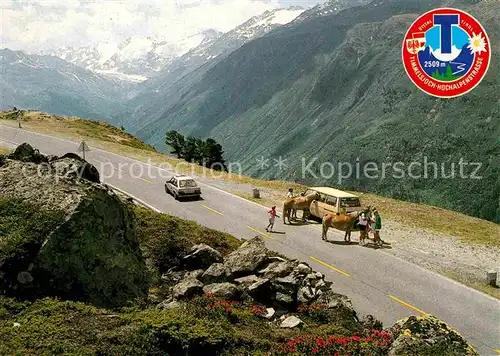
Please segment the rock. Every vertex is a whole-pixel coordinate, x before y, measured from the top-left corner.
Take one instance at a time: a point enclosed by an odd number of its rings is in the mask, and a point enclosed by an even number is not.
[[[280,306],[288,308],[292,306],[295,302],[295,299],[293,295],[285,293],[280,292],[276,292],[274,297],[274,301],[278,303]]]
[[[290,261],[286,259],[281,257],[275,256],[270,256],[266,259],[266,263],[281,262],[288,262]]]
[[[488,271],[487,274],[486,279],[486,283],[491,286],[496,287],[498,287],[497,280],[498,279],[498,275],[497,271]]]
[[[268,279],[260,279],[247,287],[245,290],[251,297],[257,300],[264,300],[269,296],[270,280]]]
[[[267,307],[266,312],[265,318],[267,319],[271,319],[275,314],[275,309],[273,308],[268,308]]]
[[[241,245],[238,249],[234,251],[226,257],[224,264],[228,268],[229,272],[234,279],[245,275],[252,274],[259,268],[266,259],[268,251],[262,239],[256,237]]]
[[[313,301],[319,304],[325,305],[327,310],[325,312],[330,320],[343,320],[344,323],[348,323],[352,325],[352,327],[359,327],[360,323],[357,314],[352,305],[352,303],[349,298],[343,295],[335,293],[331,290],[326,290],[321,293],[316,292],[317,298]]]
[[[309,266],[304,263],[300,263],[295,269],[298,273],[305,274],[309,274],[313,271],[312,270]]]
[[[214,263],[204,272],[200,278],[202,282],[206,284],[217,283],[221,283],[226,281],[227,279],[228,272],[223,263]]]
[[[318,278],[315,273],[311,273],[307,275],[306,278],[306,279],[311,280],[317,280]]]
[[[308,304],[312,301],[313,301],[316,295],[310,286],[303,286],[298,290],[297,295],[297,300],[299,304]]]
[[[27,284],[32,282],[33,281],[33,277],[32,276],[29,272],[23,271],[19,273],[17,277],[17,281],[22,284]]]
[[[293,328],[298,326],[303,323],[302,322],[300,319],[295,316],[290,316],[285,319],[284,319],[280,325],[281,328]]]
[[[196,270],[187,272],[184,276],[184,278],[186,278],[191,279],[189,278],[197,279],[201,281],[201,278],[204,273],[202,269],[200,269]]]
[[[205,244],[200,244],[193,246],[186,256],[182,259],[182,263],[185,268],[190,269],[205,269],[209,268],[213,264],[222,262],[223,258],[220,252]]]
[[[364,329],[371,330],[375,329],[376,330],[382,330],[383,326],[382,322],[381,322],[373,317],[372,315],[366,315],[361,321],[361,323]]]
[[[227,283],[216,283],[208,285],[203,288],[203,293],[211,293],[213,296],[222,298],[228,300],[234,300],[238,299],[241,295],[241,291],[234,285],[226,282]]]
[[[165,282],[170,285],[179,283],[183,278],[186,272],[182,271],[176,271],[172,269],[161,275],[161,280]]]
[[[32,146],[27,143],[23,143],[16,148],[13,152],[7,155],[7,159],[15,160],[23,162],[29,162],[37,164],[44,162],[48,162],[47,158],[43,155],[39,153],[39,151],[34,149]]]
[[[290,261],[280,262],[274,262],[270,263],[267,267],[259,271],[258,270],[258,274],[263,275],[264,278],[267,278],[284,277],[290,274],[294,269],[294,265]]]
[[[315,289],[316,288],[317,289],[321,289],[328,288],[328,286],[326,282],[322,279],[318,281],[314,284]]]
[[[192,297],[196,295],[202,294],[203,288],[204,287],[203,283],[198,280],[194,278],[186,278],[177,284],[172,288],[172,295],[175,299],[179,299],[183,298],[186,299]]]
[[[181,304],[177,301],[173,299],[167,299],[157,305],[156,308],[162,310],[169,310],[179,308],[181,307]]]
[[[59,157],[55,155],[48,155],[46,156],[48,163],[49,161],[49,163],[54,161],[58,159],[59,159]]]
[[[79,181],[79,180],[84,179],[95,183],[99,183],[100,179],[98,170],[92,165],[76,154],[72,153],[68,153],[50,163],[50,167],[55,170],[56,174],[61,177],[69,178],[73,178]]]
[[[250,276],[241,277],[234,280],[234,283],[238,285],[248,286],[262,279],[260,279],[260,278],[255,275],[248,275]]]
[[[419,317],[411,316],[396,323],[391,329],[394,339],[395,339],[389,350],[388,356],[411,355],[462,355],[466,356],[479,355],[467,342],[460,334],[441,321],[432,316],[424,317]]]
[[[26,218],[25,212],[29,210],[37,211],[38,219],[45,221],[40,226],[42,232],[38,234],[23,234],[23,230],[15,231],[13,235],[2,236],[2,243],[6,246],[19,246],[7,254],[0,254],[0,294],[21,299],[49,296],[88,302],[100,307],[118,307],[126,305],[132,300],[146,297],[149,287],[149,277],[136,234],[134,214],[116,195],[110,195],[104,185],[85,179],[80,179],[70,174],[66,176],[54,169],[54,164],[86,164],[86,161],[65,157],[49,163],[26,145],[14,152],[0,169],[0,195],[17,208],[8,210],[13,214],[11,218]]]
[[[301,284],[302,283],[302,279],[298,275],[294,274],[291,274],[285,277],[277,278],[276,278],[272,281],[275,286],[280,289],[282,288],[286,290],[291,289],[297,290]]]
[[[282,278],[276,278],[271,281],[272,286],[276,293],[273,299],[277,302],[279,306],[287,308],[293,308],[297,300],[297,293],[302,281],[298,275],[292,274]]]
[[[352,304],[351,300],[346,296],[336,293],[331,290],[328,290],[322,294],[318,300],[320,302],[323,304],[326,304],[329,309],[341,309],[349,311],[355,314]]]

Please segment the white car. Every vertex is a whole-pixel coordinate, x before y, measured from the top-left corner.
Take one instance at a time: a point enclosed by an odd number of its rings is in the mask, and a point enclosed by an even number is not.
[[[165,190],[167,194],[171,194],[175,199],[182,198],[194,197],[199,198],[201,195],[201,190],[200,188],[193,178],[183,175],[177,175],[168,180],[165,183]]]

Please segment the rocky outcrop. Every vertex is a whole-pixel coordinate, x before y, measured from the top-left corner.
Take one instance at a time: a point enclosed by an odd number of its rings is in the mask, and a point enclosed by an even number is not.
[[[35,207],[43,228],[48,228],[43,222],[44,214],[52,219],[50,230],[36,236],[21,226],[13,226],[2,241],[3,252],[0,256],[0,294],[25,298],[34,298],[42,296],[56,296],[66,299],[89,301],[99,306],[111,307],[125,305],[130,300],[147,295],[148,281],[145,263],[142,258],[135,230],[133,213],[128,206],[104,185],[99,184],[99,176],[96,169],[78,156],[70,154],[49,160],[27,144],[22,144],[5,159],[0,171],[0,194],[5,204],[10,204],[17,209],[10,209],[11,218],[23,216],[24,210]]]
[[[161,277],[171,288],[171,295],[178,299],[183,299],[204,293],[208,293],[226,299],[249,299],[283,311],[295,311],[299,305],[312,303],[319,300],[334,311],[347,312],[351,317],[357,318],[350,302],[346,297],[333,293],[330,287],[331,283],[325,281],[322,274],[314,271],[307,263],[294,260],[288,260],[275,256],[265,247],[264,243],[258,236],[244,244],[224,258],[205,245],[195,245],[182,260],[182,265],[193,268],[213,262],[205,271],[197,270],[189,272],[181,271],[170,271]]]
[[[419,355],[438,355],[461,356],[471,356],[479,355],[467,342],[459,333],[452,329],[446,324],[432,316],[420,317],[411,316],[398,322],[389,330],[393,336],[393,340],[388,356]]]

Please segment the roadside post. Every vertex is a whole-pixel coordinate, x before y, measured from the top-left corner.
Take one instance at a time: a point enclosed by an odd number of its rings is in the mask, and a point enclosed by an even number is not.
[[[91,151],[90,150],[88,146],[83,139],[78,148],[78,152],[82,152],[83,159],[85,160],[85,152]]]
[[[22,111],[18,110],[16,115],[16,119],[18,123],[18,128],[22,128],[21,123],[21,112]]]

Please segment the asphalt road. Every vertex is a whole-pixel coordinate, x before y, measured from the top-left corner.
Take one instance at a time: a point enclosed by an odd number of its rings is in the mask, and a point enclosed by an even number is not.
[[[202,178],[198,179],[202,189],[202,201],[175,201],[173,197],[165,193],[164,184],[171,172],[128,158],[91,147],[91,151],[86,153],[86,159],[99,169],[104,181],[140,199],[160,211],[178,217],[195,221],[202,225],[229,233],[239,238],[248,239],[258,235],[264,238],[268,247],[289,257],[308,262],[315,269],[325,274],[336,292],[349,296],[359,314],[372,314],[387,326],[409,315],[431,314],[444,321],[460,333],[483,355],[500,355],[500,301],[442,276],[383,252],[355,244],[349,245],[342,244],[344,234],[331,228],[328,234],[329,242],[321,241],[321,230],[319,225],[283,225],[282,219],[276,219],[275,227],[276,233],[265,233],[268,208],[222,191],[208,184]],[[0,140],[15,145],[27,142],[44,153],[60,155],[69,152],[77,152],[78,143],[15,128],[0,125]],[[353,233],[352,240],[357,243],[358,233]]]

